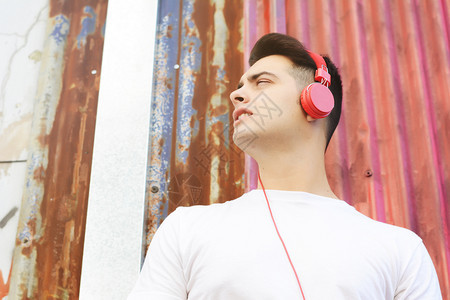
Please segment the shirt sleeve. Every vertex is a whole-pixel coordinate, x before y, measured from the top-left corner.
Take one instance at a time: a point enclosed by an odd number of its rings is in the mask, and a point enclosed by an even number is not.
[[[443,298],[440,290],[437,274],[430,256],[423,242],[420,242],[407,264],[398,284],[394,300],[417,300],[422,299],[439,300]]]
[[[139,300],[143,299],[160,300],[174,300],[187,299],[186,285],[183,273],[182,264],[179,249],[179,215],[180,211],[178,209],[167,217],[158,229],[153,238],[150,245],[140,274],[137,282],[127,300]]]

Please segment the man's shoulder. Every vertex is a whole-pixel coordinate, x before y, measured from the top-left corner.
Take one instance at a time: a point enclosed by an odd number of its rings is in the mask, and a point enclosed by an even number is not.
[[[245,202],[245,195],[238,197],[238,198],[221,203],[215,203],[204,205],[180,206],[175,209],[168,217],[177,218],[181,221],[185,223],[196,223],[213,222],[220,219],[227,218],[234,216],[237,214],[244,213],[246,206],[250,207],[251,204]]]
[[[227,209],[227,202],[222,203],[216,203],[204,205],[181,206],[177,207],[175,211],[171,214],[176,214],[179,218],[186,219],[201,219],[212,214],[223,214]]]
[[[404,227],[398,225],[380,221],[370,218],[359,212],[357,212],[359,221],[356,227],[369,237],[373,239],[379,240],[383,240],[396,245],[401,245],[405,247],[415,247],[423,241],[416,233],[411,230]]]

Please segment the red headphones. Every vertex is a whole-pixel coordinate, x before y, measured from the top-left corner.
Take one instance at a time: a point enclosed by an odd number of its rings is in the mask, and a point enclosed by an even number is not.
[[[314,61],[317,67],[315,74],[315,83],[310,84],[304,88],[301,94],[301,105],[308,115],[316,119],[324,118],[330,114],[334,106],[334,98],[328,87],[329,87],[331,81],[331,77],[323,57],[315,53],[308,51],[309,55]]]

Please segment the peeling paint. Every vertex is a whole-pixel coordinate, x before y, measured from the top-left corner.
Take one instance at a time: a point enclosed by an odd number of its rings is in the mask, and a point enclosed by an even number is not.
[[[29,56],[29,59],[34,61],[36,63],[40,61],[42,56],[42,52],[38,50],[33,51]]]
[[[170,1],[160,3],[159,11],[159,18],[156,36],[155,59],[154,92],[151,110],[150,139],[149,144],[153,145],[149,150],[147,177],[146,205],[148,208],[148,212],[145,217],[145,225],[146,230],[143,244],[146,246],[153,236],[157,228],[168,214],[168,188],[170,184],[169,164],[172,145],[171,135],[173,126],[174,96],[174,87],[176,79],[177,68],[175,67],[178,63],[177,56],[172,54],[178,42],[178,31],[174,31],[180,18],[174,8],[180,7],[177,2]],[[157,192],[151,192],[153,190]]]
[[[77,47],[80,48],[86,44],[86,40],[87,36],[94,33],[96,28],[96,25],[97,15],[93,9],[93,8],[89,6],[85,6],[83,12],[88,15],[87,16],[83,18],[81,23],[82,25],[81,31],[79,35],[77,37]],[[103,29],[102,30],[102,36],[104,36]]]
[[[69,33],[70,25],[69,19],[65,16],[61,14],[61,15],[56,16],[54,19],[54,28],[50,36],[52,36],[57,44],[58,45],[62,43],[66,40],[68,33]]]
[[[192,102],[194,87],[197,79],[196,75],[199,72],[202,55],[200,49],[202,42],[198,37],[198,30],[192,16],[193,8],[193,1],[184,1],[182,14],[183,24],[181,25],[182,35],[180,48],[180,67],[177,106],[177,123],[175,155],[176,163],[182,165],[187,163],[188,151],[190,146],[192,133],[191,132],[191,120],[197,113],[193,107]]]

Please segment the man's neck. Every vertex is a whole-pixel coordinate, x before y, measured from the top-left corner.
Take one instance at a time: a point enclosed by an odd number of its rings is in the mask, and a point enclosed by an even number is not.
[[[294,153],[272,156],[263,157],[258,159],[258,163],[261,180],[266,190],[271,189],[276,190],[301,191],[332,198],[338,198],[332,191],[329,185],[326,174],[323,153],[318,153],[310,152],[308,153]],[[258,181],[258,189],[262,189],[261,185]]]

